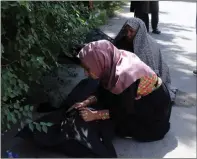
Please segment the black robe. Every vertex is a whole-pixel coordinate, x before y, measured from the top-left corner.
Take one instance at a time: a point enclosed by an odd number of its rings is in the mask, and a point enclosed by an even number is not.
[[[131,1],[130,6],[130,12],[140,12],[138,11],[145,13],[150,13],[159,12],[159,2],[157,1],[148,1],[150,2],[146,1]]]
[[[170,128],[170,118],[172,105],[171,104],[171,99],[167,88],[164,83],[157,89],[151,93],[145,96],[138,100],[135,100],[137,90],[139,82],[139,80],[136,81],[122,93],[118,95],[115,95],[101,87],[98,96],[100,101],[103,101],[110,111],[110,116],[115,126],[116,135],[123,137],[131,137],[138,141],[145,142],[149,142],[163,139],[166,134]]]
[[[72,91],[67,98],[62,104],[61,108],[57,110],[54,110],[49,114],[35,121],[38,122],[50,122],[54,124],[53,126],[49,127],[47,133],[37,131],[31,132],[27,126],[19,132],[16,136],[27,140],[28,139],[32,140],[36,144],[42,148],[47,148],[48,150],[57,151],[63,153],[67,156],[72,157],[97,157],[104,158],[117,157],[116,152],[112,143],[112,140],[114,136],[114,132],[113,125],[111,120],[102,121],[102,120],[98,121],[86,122],[81,118],[76,110],[71,111],[68,115],[65,113],[67,109],[75,103],[80,102],[84,100],[92,94],[95,93],[98,87],[98,81],[93,80],[89,79],[85,79],[80,82]],[[96,104],[89,106],[93,109],[98,109],[96,110],[104,109],[101,105]]]

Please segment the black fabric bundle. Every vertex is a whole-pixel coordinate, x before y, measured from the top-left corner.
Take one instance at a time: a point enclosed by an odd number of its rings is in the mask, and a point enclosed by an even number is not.
[[[31,140],[41,148],[45,148],[62,153],[68,156],[75,157],[116,157],[116,153],[112,143],[113,129],[113,124],[111,124],[111,121],[98,121],[86,122],[79,116],[78,112],[74,109],[68,113],[65,113],[68,108],[77,102],[80,102],[84,100],[89,96],[93,94],[97,91],[99,84],[97,80],[89,79],[84,79],[77,85],[62,104],[62,105],[59,109],[55,110],[35,121],[36,122],[49,122],[54,124],[50,127],[48,127],[47,135],[45,132],[36,130],[33,132],[29,129],[28,125],[23,128],[16,136],[22,138],[26,140]],[[99,106],[90,106],[95,109],[99,109]]]

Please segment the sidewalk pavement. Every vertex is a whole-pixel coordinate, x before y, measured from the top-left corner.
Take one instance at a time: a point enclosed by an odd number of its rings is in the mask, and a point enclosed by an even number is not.
[[[156,40],[159,44],[163,55],[165,60],[169,66],[172,80],[172,85],[180,90],[188,93],[192,96],[196,98],[196,76],[193,75],[193,72],[196,68],[196,2],[160,1],[159,29],[163,32],[159,35],[155,35],[150,33]],[[164,140],[151,143],[139,143],[135,142],[130,139],[117,139],[114,143],[118,153],[119,157],[150,158],[156,157],[161,158],[184,158],[182,157],[196,158],[196,107],[185,108],[181,107],[173,107],[171,119],[171,130],[167,135]],[[114,38],[121,28],[125,21],[134,16],[133,13],[129,13],[130,2],[122,8],[124,9],[118,13],[116,17],[112,18],[107,25],[100,27],[105,33]]]

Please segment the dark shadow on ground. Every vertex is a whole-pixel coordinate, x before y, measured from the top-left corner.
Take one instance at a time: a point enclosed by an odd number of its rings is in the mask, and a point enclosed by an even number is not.
[[[163,14],[167,15],[168,13],[169,12],[159,11],[159,14]]]
[[[183,143],[189,147],[194,147],[194,144],[193,146],[192,142],[194,143],[193,139],[196,138],[196,107],[188,108],[182,108],[174,107],[173,114],[171,117],[172,125],[172,131],[177,134],[175,134],[181,143]],[[176,113],[175,111],[176,108]]]
[[[190,3],[195,3],[196,5],[197,2],[193,1],[183,1],[185,0],[181,1],[181,2]]]
[[[160,21],[159,26],[163,28],[161,29],[165,31],[166,30],[173,30],[175,32],[185,31],[186,32],[192,32],[195,27],[188,26],[184,26],[171,23],[161,23]]]
[[[162,158],[168,153],[175,149],[178,145],[178,141],[173,132],[169,132],[163,140],[153,142],[149,143],[141,143],[134,141],[131,139],[117,139],[114,143],[117,150],[119,151],[118,156],[122,158]]]
[[[148,143],[142,143],[136,142],[131,139],[118,139],[114,141],[115,146],[119,153],[119,157],[124,158],[154,158],[161,158],[165,157],[166,154],[174,150],[178,145],[178,141],[188,146],[189,147],[193,147],[192,140],[195,136],[196,128],[195,130],[196,120],[196,107],[191,108],[193,109],[183,108],[179,108],[173,107],[173,109],[171,119],[171,130],[169,131],[164,139],[159,141]]]

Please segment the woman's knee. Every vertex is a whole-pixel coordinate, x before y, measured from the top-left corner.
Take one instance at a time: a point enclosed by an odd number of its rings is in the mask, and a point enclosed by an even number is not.
[[[133,137],[134,140],[141,142],[152,142],[160,140],[162,140],[169,131],[170,129],[170,122],[166,122],[165,124],[161,123],[163,124],[158,125],[153,128],[150,128],[148,131],[148,129],[140,132],[139,130],[136,134],[135,132],[135,135]]]

